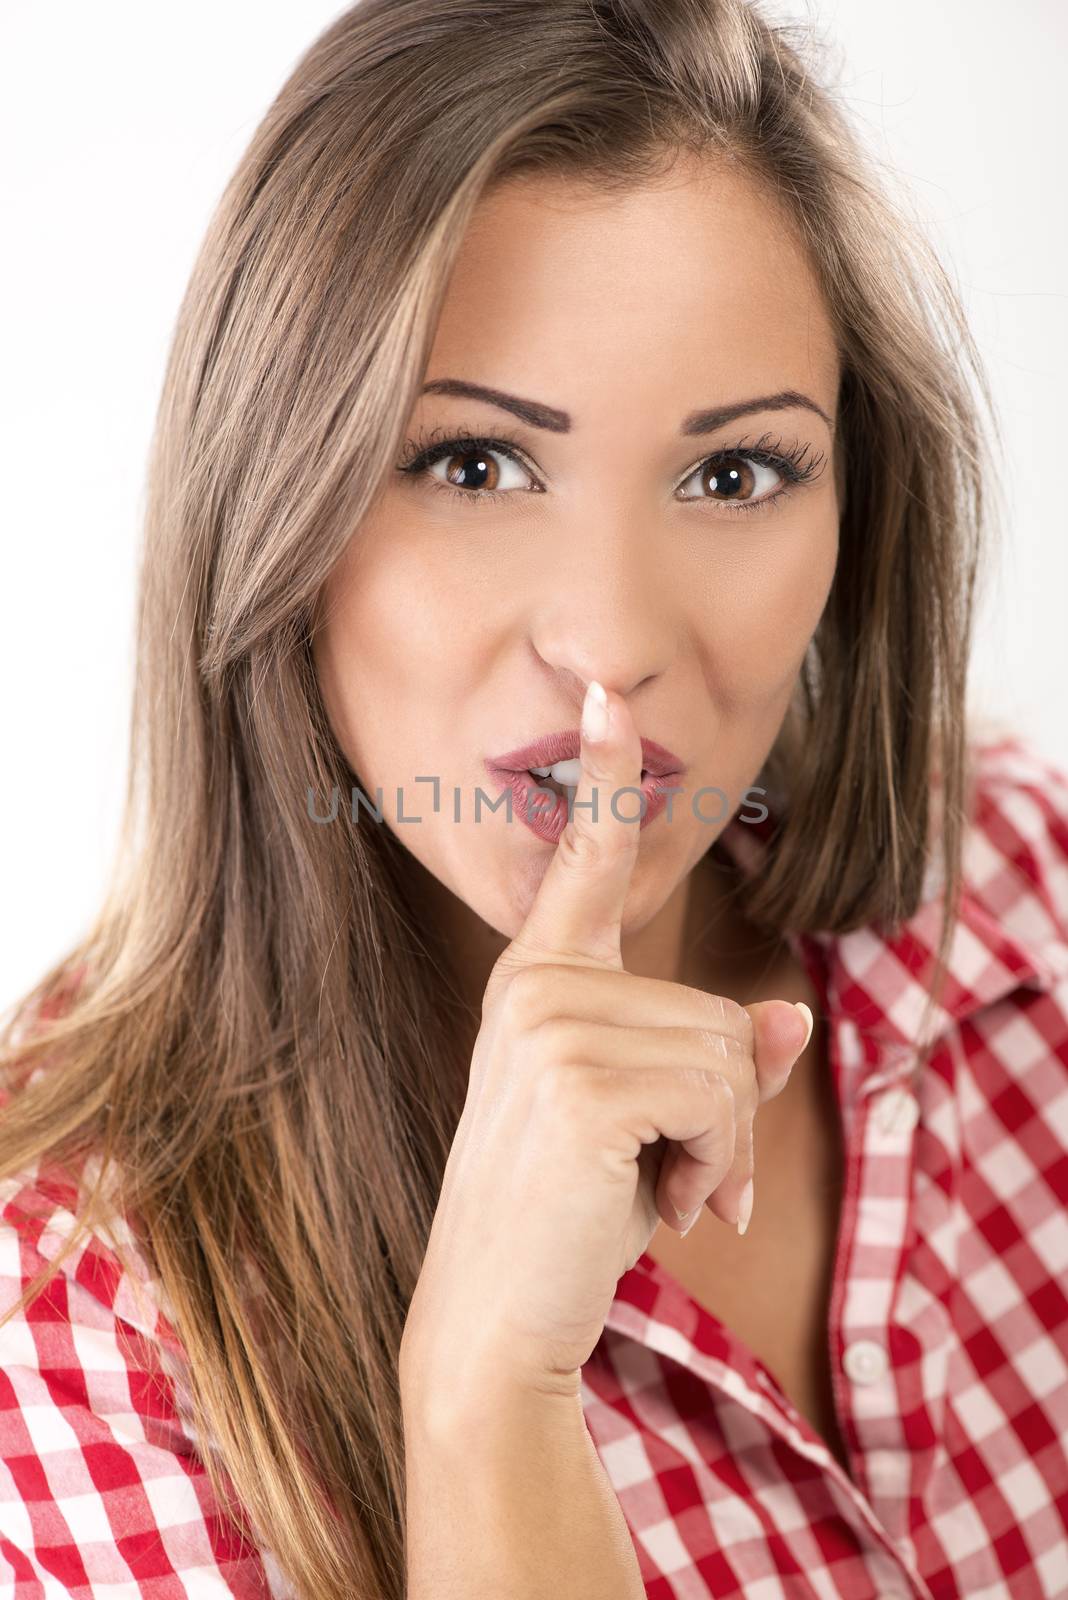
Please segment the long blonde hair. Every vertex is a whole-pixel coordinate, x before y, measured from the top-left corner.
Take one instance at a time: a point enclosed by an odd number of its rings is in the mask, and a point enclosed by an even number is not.
[[[772,929],[843,931],[875,921],[889,928],[916,909],[932,840],[942,841],[949,908],[955,906],[966,795],[965,682],[981,524],[984,378],[956,294],[914,219],[888,189],[817,73],[806,28],[774,26],[741,0],[363,0],[339,16],[299,61],[256,132],[211,221],[178,316],[156,423],[148,483],[126,820],[108,894],[92,929],[18,1003],[0,1041],[13,1096],[2,1121],[0,1177],[91,1151],[116,1164],[189,1356],[195,1424],[220,1502],[232,1487],[303,1600],[399,1600],[404,1591],[403,1438],[394,1363],[464,1097],[475,1022],[459,1004],[447,957],[408,891],[401,847],[388,826],[312,826],[308,795],[350,794],[353,780],[321,705],[309,647],[324,581],[395,463],[424,371],[451,264],[471,213],[491,185],[517,175],[568,174],[614,192],[653,178],[683,148],[742,166],[788,205],[822,284],[844,360],[839,419],[847,488],[836,577],[768,771],[789,793],[789,814],[745,900],[749,917]],[[106,1216],[103,1188],[92,1188],[81,1215],[87,1227]],[[933,777],[942,783],[939,827],[928,813]]]

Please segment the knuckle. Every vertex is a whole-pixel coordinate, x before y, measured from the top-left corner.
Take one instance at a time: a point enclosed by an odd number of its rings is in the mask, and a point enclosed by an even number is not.
[[[750,1014],[742,1005],[731,998],[708,990],[700,990],[705,1012],[710,1020],[710,1025],[729,1035],[751,1049],[753,1040],[753,1026]]]
[[[727,1063],[730,1051],[730,1040],[716,1027],[701,1027],[695,1030],[698,1048],[702,1054],[706,1054],[722,1063]],[[720,1071],[722,1067],[713,1069]]]
[[[722,1070],[709,1067],[701,1067],[694,1070],[700,1087],[713,1098],[727,1104],[733,1105],[734,1091],[732,1083]]]
[[[590,834],[575,826],[568,826],[561,835],[557,847],[557,852],[561,859],[570,869],[578,871],[588,871],[593,869],[602,858],[602,847]]]
[[[751,1055],[745,1054],[741,1059],[736,1097],[740,1114],[751,1121],[761,1102],[760,1083],[755,1062]]]
[[[551,979],[546,964],[538,963],[510,966],[499,958],[496,969],[504,980],[498,1002],[503,1016],[511,1027],[521,1029],[533,1026],[543,1017],[550,1002]]]
[[[741,1043],[730,1033],[714,1026],[695,1029],[696,1045],[699,1056],[708,1058],[712,1064],[710,1069],[722,1075],[737,1096],[745,1089],[747,1076],[755,1077],[755,1065]]]
[[[723,1014],[724,998],[713,991],[704,989],[696,990],[702,1010],[709,1020],[710,1024],[714,1024],[722,1020]]]
[[[549,1015],[532,1024],[528,1031],[532,1059],[544,1063],[547,1070],[552,1070],[553,1066],[570,1067],[577,1058],[576,1026],[574,1020],[556,1015]]]
[[[730,1111],[739,1119],[751,1118],[759,1103],[759,1089],[755,1069],[736,1045],[736,1041],[725,1039],[723,1035],[708,1031],[704,1036],[710,1041],[708,1046],[720,1059],[719,1064],[694,1069],[702,1085],[729,1106]]]
[[[724,1005],[724,1020],[731,1027],[735,1037],[739,1040],[751,1054],[754,1040],[754,1031],[751,1015],[741,1004],[727,997],[722,997]]]
[[[550,1121],[554,1127],[566,1129],[580,1121],[589,1102],[590,1092],[586,1074],[580,1068],[580,1064],[566,1057],[556,1055],[550,1060],[546,1061],[537,1075],[534,1088],[535,1100],[540,1110]]]
[[[625,857],[635,850],[639,830],[634,823],[624,827],[605,830],[593,822],[592,813],[580,822],[576,812],[572,823],[564,830],[556,850],[567,866],[576,871],[602,870],[618,858]],[[602,814],[602,809],[609,812],[609,798],[606,791],[598,800],[598,819]],[[589,831],[594,825],[599,829],[596,833]]]

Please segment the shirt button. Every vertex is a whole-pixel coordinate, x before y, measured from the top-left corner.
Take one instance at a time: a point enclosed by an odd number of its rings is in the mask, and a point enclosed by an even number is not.
[[[885,1349],[876,1342],[869,1340],[858,1340],[848,1346],[843,1355],[843,1367],[849,1378],[856,1383],[866,1384],[878,1381],[884,1377],[888,1369],[888,1359]]]
[[[907,1134],[915,1127],[921,1114],[917,1096],[907,1087],[897,1086],[887,1090],[877,1098],[875,1110],[880,1130],[889,1135]]]

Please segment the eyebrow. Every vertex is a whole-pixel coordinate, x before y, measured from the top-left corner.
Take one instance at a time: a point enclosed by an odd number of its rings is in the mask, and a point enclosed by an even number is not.
[[[570,432],[573,420],[568,412],[475,383],[453,378],[441,378],[425,383],[420,392],[477,399],[510,412],[534,427],[557,433]],[[684,420],[680,428],[681,436],[701,435],[713,432],[739,417],[756,412],[800,407],[811,410],[822,418],[833,434],[834,426],[829,416],[812,398],[797,390],[784,390],[776,393],[692,412]]]

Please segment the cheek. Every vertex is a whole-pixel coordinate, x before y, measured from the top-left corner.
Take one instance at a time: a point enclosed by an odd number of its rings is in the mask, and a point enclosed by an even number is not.
[[[463,654],[459,647],[471,634],[481,615],[477,596],[471,596],[471,584],[463,580],[460,564],[448,556],[444,529],[436,542],[424,538],[418,525],[396,513],[365,529],[363,548],[347,576],[340,611],[354,653],[365,667],[368,680],[393,682],[399,694],[410,688],[425,699],[432,698],[436,684],[449,672],[450,662]]]
[[[706,623],[703,632],[706,667],[720,702],[749,712],[779,701],[792,685],[824,610],[833,581],[838,551],[837,519],[826,518],[816,527],[782,524],[748,550],[740,546],[722,566],[707,593]]]
[[[329,720],[348,762],[368,786],[405,781],[404,773],[426,770],[433,730],[449,720],[443,710],[469,663],[473,637],[449,598],[447,586],[406,551],[402,535],[388,537],[384,528],[371,533],[344,558],[326,585],[322,610],[324,619],[312,647]]]

